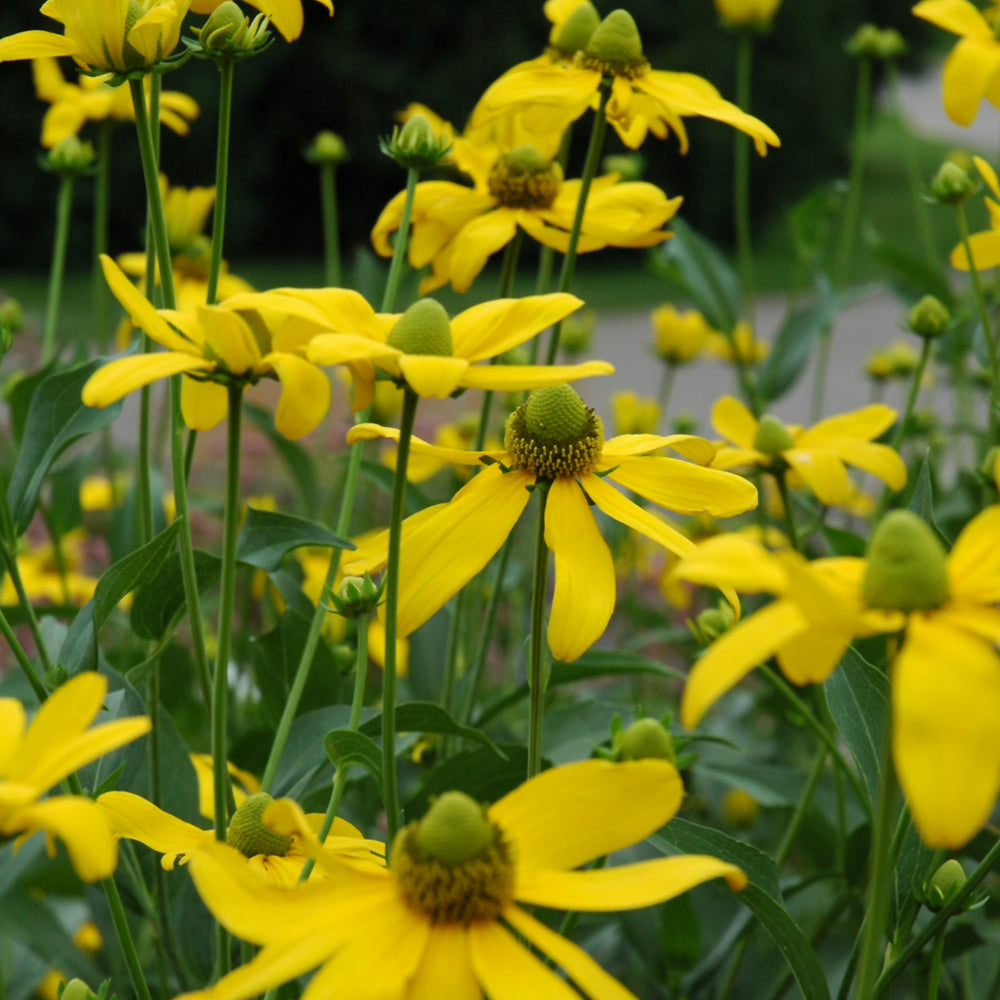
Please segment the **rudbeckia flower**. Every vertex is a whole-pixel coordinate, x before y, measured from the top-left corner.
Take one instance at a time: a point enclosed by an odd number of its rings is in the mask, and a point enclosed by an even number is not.
[[[150,720],[144,716],[115,720],[87,729],[100,711],[107,689],[107,678],[92,671],[76,675],[50,695],[27,726],[25,708],[18,699],[0,698],[0,837],[17,837],[19,843],[35,832],[44,831],[51,854],[55,837],[63,841],[79,877],[90,883],[110,876],[117,865],[117,844],[101,808],[91,799],[66,794],[44,798],[46,792],[83,766],[149,732]]]
[[[695,545],[678,531],[616,490],[613,483],[669,510],[687,514],[704,512],[727,517],[753,508],[757,499],[756,487],[741,477],[705,467],[715,452],[710,442],[688,435],[626,435],[605,440],[601,421],[570,387],[562,384],[536,393],[507,419],[504,450],[476,452],[438,450],[414,437],[411,450],[439,455],[458,465],[491,462],[447,503],[420,512],[405,520],[402,528],[398,629],[405,636],[425,622],[485,566],[507,538],[537,486],[546,486],[545,541],[555,557],[555,588],[548,630],[549,647],[557,658],[570,661],[583,654],[604,632],[615,607],[616,581],[612,555],[602,537],[590,505],[680,555],[691,553]],[[345,556],[345,571],[357,574],[384,565],[387,555],[387,532]],[[398,438],[398,430],[362,423],[349,431],[349,441],[380,436]],[[650,454],[668,447],[693,462]]]
[[[353,314],[325,312],[332,329],[372,336],[383,351],[369,363],[351,365],[354,382],[353,406],[357,411],[371,402],[376,368],[422,397],[445,399],[458,390],[471,388],[498,391],[526,390],[591,376],[613,373],[613,367],[602,360],[563,366],[476,364],[494,358],[521,344],[579,308],[583,301],[566,292],[490,301],[471,307],[451,318],[435,299],[419,299],[400,317],[378,316],[359,295],[353,303]],[[343,333],[314,335],[308,346],[308,359],[319,365],[338,363]],[[324,299],[324,293],[287,291],[319,305]]]
[[[245,0],[248,4],[268,16],[271,22],[287,41],[292,41],[299,37],[303,28],[304,18],[302,0]],[[224,0],[191,0],[191,12],[198,14],[211,14]],[[334,11],[332,0],[316,0],[321,4],[333,15]]]
[[[102,266],[110,288],[136,324],[167,351],[116,358],[96,371],[83,388],[83,403],[95,407],[108,406],[141,386],[183,372],[182,413],[189,428],[209,431],[225,418],[228,402],[226,382],[255,383],[264,377],[278,379],[283,387],[275,415],[276,426],[286,437],[296,439],[314,430],[329,408],[330,384],[326,375],[304,357],[306,343],[280,323],[271,328],[261,317],[272,300],[280,303],[282,315],[295,306],[283,298],[274,300],[265,292],[238,297],[247,318],[233,306],[198,306],[194,317],[172,310],[156,310],[108,256],[102,256]],[[377,355],[385,350],[373,341],[345,337],[339,345],[352,357]]]
[[[540,108],[535,123],[543,130],[550,130],[557,120],[561,129],[578,118],[596,101],[603,80],[611,79],[611,91],[606,111],[609,120],[627,147],[638,148],[649,130],[662,139],[671,128],[677,135],[684,153],[689,145],[682,118],[698,115],[726,123],[750,135],[759,154],[765,154],[768,145],[780,146],[779,138],[768,126],[724,99],[713,85],[697,75],[653,70],[643,55],[641,39],[632,16],[621,9],[611,12],[594,31],[585,49],[576,54],[572,65],[526,63],[495,81],[481,98],[476,122],[515,108],[525,112],[525,125],[534,128],[528,109]]]
[[[63,25],[64,35],[42,30],[29,30],[0,39],[0,62],[50,56],[71,56],[86,71],[107,72],[124,74],[147,71],[172,53],[179,41],[182,24],[192,0],[47,0],[41,9],[43,14]]]
[[[109,77],[80,76],[78,84],[66,81],[56,59],[48,57],[33,59],[32,66],[36,96],[51,105],[43,118],[41,142],[44,147],[52,148],[65,138],[78,133],[88,121],[134,121],[134,109],[130,89],[126,87],[111,87],[106,82]],[[178,91],[163,90],[160,96],[160,122],[179,135],[186,135],[189,130],[189,122],[198,117],[199,107],[194,99]]]
[[[996,107],[1000,107],[1000,44],[991,25],[982,12],[968,0],[923,0],[913,7],[913,14],[959,36],[960,40],[945,61],[943,75],[943,104],[949,118],[957,124],[967,127],[975,120],[982,100],[986,99]]]
[[[845,466],[851,465],[871,474],[898,492],[906,485],[906,465],[892,448],[872,441],[892,425],[896,416],[894,409],[881,404],[873,404],[852,412],[828,418],[807,429],[785,425],[772,415],[766,414],[758,421],[742,403],[733,397],[722,397],[712,408],[712,424],[728,443],[719,448],[712,467],[726,469],[756,465],[773,472],[791,468],[825,506],[841,504],[850,497],[851,487]]]
[[[110,827],[118,837],[138,841],[162,855],[161,864],[165,870],[172,870],[177,863],[184,864],[196,853],[217,842],[213,829],[202,829],[165,812],[140,796],[128,792],[112,791],[99,796],[97,804],[106,813]],[[259,817],[274,800],[267,793],[256,793],[245,798],[230,820],[226,839],[235,860],[253,872],[254,876],[269,885],[286,888],[296,884],[307,858],[298,834],[280,835],[265,827]],[[323,847],[345,863],[381,865],[382,861],[374,852],[385,851],[382,844],[364,839],[359,830],[345,820],[336,818]],[[303,824],[315,838],[324,819],[322,814],[303,815]],[[312,873],[322,878],[323,872],[315,868]]]
[[[254,959],[210,988],[185,995],[184,1000],[246,1000],[316,968],[305,996],[365,996],[478,1000],[484,996],[525,1000],[570,1000],[580,994],[522,943],[521,938],[561,969],[586,997],[636,999],[580,948],[548,928],[524,907],[542,906],[577,911],[623,910],[656,904],[713,878],[724,877],[735,890],[747,884],[744,874],[734,866],[704,855],[670,857],[583,872],[572,869],[642,840],[673,817],[682,799],[682,784],[674,767],[662,760],[620,764],[590,761],[547,770],[485,809],[457,791],[440,796],[423,819],[404,828],[396,838],[388,870],[346,870],[322,851],[316,857],[336,878],[280,892],[255,882],[219,849],[197,854],[190,864],[196,887],[211,911],[232,934],[262,946]],[[275,827],[294,829],[295,816],[275,805],[264,818]]]
[[[989,215],[990,229],[969,235],[969,242],[972,257],[972,262],[977,270],[989,269],[1000,265],[1000,185],[995,171],[991,165],[981,157],[972,157],[978,171],[994,197],[985,197],[984,201]],[[950,258],[951,265],[957,269],[966,271],[970,269],[968,254],[965,246],[963,242],[953,249]]]
[[[531,144],[524,144],[486,163],[463,159],[463,168],[473,176],[474,188],[447,181],[419,182],[414,199],[409,259],[415,269],[431,263],[433,271],[419,286],[423,295],[449,282],[457,292],[466,292],[491,256],[511,242],[520,229],[542,244],[566,253],[582,182],[563,180],[561,167]],[[657,186],[643,182],[618,183],[618,175],[612,174],[594,179],[582,223],[578,252],[594,251],[608,246],[649,247],[665,240],[670,236],[660,228],[678,211],[682,198],[669,199]],[[388,236],[399,228],[406,191],[392,198],[373,227],[372,238],[376,251],[386,257],[393,255]]]

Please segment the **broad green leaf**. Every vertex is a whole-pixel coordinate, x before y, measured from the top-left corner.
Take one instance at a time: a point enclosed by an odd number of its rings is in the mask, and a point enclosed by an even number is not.
[[[279,569],[284,555],[297,548],[308,546],[354,549],[353,543],[340,538],[319,524],[293,515],[259,510],[249,507],[238,539],[236,557],[239,562],[270,572]]]
[[[131,610],[131,626],[140,638],[155,640],[160,638],[172,625],[185,607],[186,602],[179,554],[175,552],[165,561],[154,579],[136,591]],[[199,593],[203,593],[217,583],[221,572],[221,562],[217,557],[200,550],[194,550],[195,572]]]
[[[359,732],[346,729],[339,729],[328,732],[323,739],[327,755],[337,770],[355,764],[362,766],[375,780],[381,794],[382,784],[382,756],[380,748],[370,737]]]
[[[676,818],[649,839],[649,843],[666,854],[707,854],[738,866],[747,874],[748,884],[745,889],[735,895],[754,915],[786,960],[805,1000],[830,1000],[829,989],[821,963],[806,937],[786,909],[779,889],[777,870],[771,858],[760,850],[713,829]]]
[[[36,508],[38,495],[52,464],[69,445],[82,437],[108,425],[116,418],[122,407],[121,402],[102,409],[86,407],[81,398],[83,386],[95,371],[103,365],[103,359],[97,359],[50,376],[39,385],[31,399],[21,444],[9,484],[7,495],[16,534],[20,536],[28,527]]]
[[[458,736],[480,744],[488,748],[497,756],[503,759],[505,754],[483,733],[479,729],[462,725],[456,722],[448,712],[436,704],[425,702],[412,702],[398,706],[396,712],[396,732],[429,733]],[[360,725],[361,732],[375,736],[380,733],[381,723],[380,714]]]

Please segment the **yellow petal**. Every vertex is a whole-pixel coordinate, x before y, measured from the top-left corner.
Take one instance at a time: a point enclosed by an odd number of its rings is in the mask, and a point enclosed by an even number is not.
[[[711,415],[712,424],[717,432],[742,449],[753,449],[758,423],[746,406],[735,397],[722,397],[713,405]]]
[[[201,306],[198,310],[197,318],[205,333],[207,347],[211,352],[211,356],[218,358],[227,369],[234,374],[241,375],[257,371],[261,361],[261,351],[249,326],[242,317],[226,308],[214,306]]]
[[[832,453],[815,449],[806,451],[797,448],[784,452],[782,456],[824,505],[834,505],[842,503],[849,497],[850,483],[842,460]]]
[[[589,361],[576,365],[479,365],[466,369],[461,378],[462,386],[503,392],[534,389],[595,376],[614,374],[614,367],[605,361]]]
[[[1000,659],[990,645],[930,615],[911,614],[906,639],[892,669],[893,755],[900,782],[920,836],[929,846],[956,849],[967,843],[985,824],[996,801],[1000,774]]]
[[[41,57],[54,57],[79,54],[80,50],[78,42],[63,35],[41,30],[29,30],[11,35],[0,39],[0,61],[31,59]]]
[[[315,429],[329,410],[331,391],[329,377],[313,364],[298,355],[287,353],[271,353],[262,358],[262,363],[271,365],[278,376],[282,389],[275,415],[276,428],[288,439],[297,440]]]
[[[949,118],[958,125],[968,128],[976,118],[980,104],[987,91],[993,84],[1000,67],[1000,43],[991,37],[985,40],[967,37],[960,40],[945,61],[942,77],[944,108]]]
[[[992,37],[989,25],[979,10],[968,0],[922,0],[911,9],[913,14],[945,30],[959,35],[976,37],[986,40]]]
[[[514,847],[519,879],[536,870],[573,869],[591,860],[637,843],[666,823],[677,812],[684,794],[679,772],[666,761],[649,759],[619,764],[593,759],[546,770],[490,806],[487,813]],[[614,823],[594,823],[594,815],[616,818]]]
[[[486,456],[499,461],[511,462],[510,454],[503,450],[470,451],[433,445],[414,435],[410,441],[410,448],[412,452],[437,458],[445,462],[460,465],[471,466],[483,464],[482,457]],[[347,443],[353,443],[360,440],[369,440],[385,438],[399,443],[399,429],[371,423],[361,423],[353,426],[346,435]]]
[[[697,545],[690,554],[682,559],[673,570],[674,575],[694,583],[711,586],[728,585],[743,593],[769,592],[775,594],[785,593],[788,588],[787,574],[782,564],[759,543],[743,536],[732,534],[724,534],[712,537]]]
[[[158,853],[166,855],[186,855],[196,849],[214,841],[215,837],[213,830],[203,830],[164,811],[140,796],[122,791],[113,791],[102,794],[97,800],[98,805],[104,810],[111,828],[117,836],[139,841]]]
[[[1000,231],[992,230],[972,234],[969,239],[969,248],[972,253],[972,258],[977,270],[986,270],[1000,265]],[[965,244],[959,244],[953,250],[950,256],[950,264],[957,269],[965,271],[969,270],[968,257]]]
[[[311,362],[322,365],[335,365],[357,360],[396,356],[400,353],[395,349],[363,336],[345,333],[315,335],[308,343],[308,357]]]
[[[522,298],[492,300],[467,309],[455,316],[451,322],[454,355],[473,362],[497,356],[524,342],[578,309],[583,303],[581,299],[567,293],[553,293],[548,295],[528,296]]]
[[[870,441],[875,439],[892,426],[896,418],[896,410],[883,404],[873,404],[856,410],[824,419],[805,430],[794,440],[797,448],[829,447],[829,442],[849,438]]]
[[[105,407],[111,405],[138,388],[183,372],[210,371],[216,367],[215,363],[189,354],[169,351],[124,357],[109,362],[96,371],[85,384],[82,394],[83,404],[93,407]]]
[[[489,257],[512,241],[517,231],[514,209],[500,207],[471,221],[455,236],[450,268],[451,282],[455,290],[460,293],[467,291],[481,271]]]
[[[469,952],[468,929],[462,925],[442,922],[435,925],[433,933],[429,935],[425,952],[415,975],[408,986],[405,1000],[482,1000],[483,996],[472,967]]]
[[[462,379],[469,366],[469,362],[463,358],[428,355],[403,355],[398,360],[398,366],[407,383],[419,396],[442,399],[447,398],[461,385]]]
[[[716,448],[708,441],[697,436],[680,434],[663,436],[650,434],[627,434],[614,437],[605,441],[602,451],[602,465],[613,466],[617,458],[642,455],[667,447],[700,465],[709,465],[715,456]]]
[[[888,445],[873,443],[853,438],[829,439],[825,446],[844,462],[868,473],[880,480],[897,492],[905,487],[907,480],[907,472],[905,464],[897,452]]]
[[[207,431],[213,429],[226,418],[229,408],[228,391],[221,383],[190,378],[183,378],[181,389],[181,403],[182,415],[186,426],[196,431]]]
[[[1,698],[0,703],[0,776],[6,778],[12,774],[12,765],[24,735],[26,723],[26,714],[23,704],[15,698]]]
[[[598,529],[585,495],[574,479],[559,478],[551,484],[546,501],[545,518],[545,544],[553,552],[555,563],[555,586],[548,627],[548,641],[554,657],[571,662],[584,653],[604,632],[614,610],[616,594],[615,568],[611,554]]]
[[[992,604],[1000,601],[1000,506],[992,506],[983,511],[969,522],[961,532],[947,559],[947,571],[952,598],[957,602],[966,602],[980,604]]]
[[[478,921],[470,926],[469,935],[471,960],[476,976],[491,1000],[579,1000],[579,994],[557,974],[518,943],[511,934],[497,922]]]

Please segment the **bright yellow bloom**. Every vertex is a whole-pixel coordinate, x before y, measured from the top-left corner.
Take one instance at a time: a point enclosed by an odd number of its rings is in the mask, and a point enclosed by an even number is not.
[[[973,160],[980,174],[994,197],[985,197],[984,201],[989,215],[990,229],[969,235],[969,242],[973,263],[978,271],[1000,266],[1000,186],[995,169],[984,159],[975,155]],[[958,270],[969,271],[969,260],[964,243],[960,243],[951,251],[950,264]]]
[[[473,178],[474,188],[449,181],[419,182],[414,198],[409,256],[411,265],[418,269],[430,264],[433,270],[419,288],[423,295],[450,282],[455,291],[466,292],[491,256],[511,242],[519,231],[562,253],[566,253],[582,182],[563,181],[561,168],[533,145],[528,144],[504,151],[488,161],[464,156],[461,167]],[[661,229],[680,207],[681,197],[670,199],[656,186],[645,182],[618,183],[618,174],[595,178],[586,206],[577,252],[590,252],[609,246],[648,247],[666,240],[670,234]],[[372,230],[372,240],[377,252],[386,257],[393,255],[389,237],[400,226],[405,190],[389,201]]]
[[[986,99],[996,107],[1000,107],[1000,44],[989,22],[975,5],[967,0],[921,0],[913,9],[913,13],[943,29],[959,36],[960,40],[945,61],[943,76],[943,104],[949,118],[957,124],[967,127],[975,120],[982,100]]]
[[[225,306],[198,306],[194,317],[175,310],[156,310],[108,256],[101,256],[104,273],[111,289],[136,324],[167,352],[133,355],[113,360],[94,373],[83,389],[83,400],[87,406],[101,407],[110,405],[141,386],[184,372],[182,411],[188,427],[207,431],[225,419],[228,403],[226,382],[235,381],[250,385],[264,378],[275,378],[283,385],[275,416],[276,427],[287,437],[296,439],[314,430],[329,408],[330,384],[326,374],[305,358],[305,346],[314,329],[304,334],[300,328],[283,321],[296,304],[284,297],[263,293],[231,297]],[[345,337],[340,346],[350,346],[350,356],[372,357],[385,349],[371,341]],[[280,307],[281,321],[268,324],[268,307],[273,303]],[[254,325],[237,310],[241,308],[252,314]]]
[[[505,540],[528,503],[533,487],[546,485],[545,541],[555,558],[555,588],[547,639],[555,657],[568,661],[578,658],[604,633],[615,607],[616,583],[613,560],[589,505],[679,554],[688,554],[695,545],[663,520],[631,501],[615,484],[669,510],[689,514],[706,511],[723,517],[741,513],[756,506],[757,490],[744,478],[705,467],[715,452],[710,442],[688,435],[625,435],[604,441],[601,421],[568,386],[555,386],[537,394],[508,418],[505,449],[479,452],[445,451],[414,438],[410,448],[469,466],[492,461],[447,503],[419,512],[404,521],[401,548],[398,631],[405,636],[425,622],[486,565]],[[582,427],[561,439],[542,443],[535,437],[537,413],[551,407],[558,412],[583,412]],[[385,532],[345,556],[345,571],[357,574],[385,565],[389,533]],[[398,439],[398,430],[362,423],[347,434],[350,441],[382,436]],[[692,462],[650,454],[668,447]]]
[[[332,328],[342,332],[316,335],[309,344],[308,359],[319,365],[335,363],[342,349],[341,338],[348,332],[369,337],[383,349],[372,361],[350,366],[354,380],[353,407],[358,411],[372,400],[376,368],[423,397],[444,399],[460,389],[472,388],[499,391],[525,390],[591,376],[613,373],[613,367],[602,360],[564,366],[478,364],[520,345],[580,307],[583,301],[565,292],[490,301],[471,307],[451,318],[435,299],[419,299],[401,317],[376,314],[360,295],[351,300],[351,312],[331,308],[325,291],[286,290],[290,294],[318,306]]]
[[[87,537],[83,529],[74,529],[60,537],[60,562],[51,543],[35,544],[17,554],[17,565],[25,591],[32,602],[82,606],[93,597],[98,582],[97,578],[85,572],[85,548]],[[5,575],[0,587],[0,605],[18,604],[17,592],[9,575]]]
[[[56,59],[46,57],[33,59],[32,66],[36,94],[39,99],[51,104],[43,119],[41,143],[44,147],[51,148],[67,137],[77,134],[88,121],[135,121],[130,87],[109,87],[106,81],[110,78],[81,75],[77,84],[66,81]],[[182,92],[163,90],[160,96],[160,122],[181,136],[189,132],[189,122],[198,117],[199,107],[195,100]]]
[[[140,796],[128,792],[112,791],[99,796],[96,804],[106,813],[110,827],[118,837],[138,841],[162,855],[161,864],[165,870],[173,870],[176,864],[185,864],[198,852],[218,843],[213,829],[202,829],[165,812]],[[275,838],[262,827],[265,836],[261,842],[275,845],[261,852],[248,847],[249,854],[233,845],[227,849],[235,861],[253,872],[253,876],[268,885],[286,888],[296,884],[307,858],[300,836],[294,834],[285,842],[276,845]],[[346,863],[365,865],[382,864],[377,852],[385,851],[382,844],[364,839],[360,831],[347,821],[337,817],[324,844],[326,849]],[[308,814],[303,818],[313,836],[317,835],[324,819],[323,814]],[[322,878],[325,873],[315,868],[312,874]],[[230,822],[231,834],[237,819],[238,812]]]
[[[0,698],[0,837],[18,837],[18,844],[35,832],[44,831],[50,853],[54,853],[54,838],[61,839],[79,876],[89,883],[112,875],[117,861],[117,844],[103,813],[93,800],[74,795],[56,795],[44,799],[45,793],[85,765],[149,732],[150,720],[144,716],[115,720],[87,729],[100,711],[107,689],[107,678],[92,671],[73,676],[43,703],[29,726],[23,704],[14,698]]]
[[[871,474],[898,492],[906,485],[906,467],[896,450],[873,440],[890,427],[896,418],[895,410],[881,404],[874,404],[855,411],[826,419],[807,429],[783,424],[770,414],[758,421],[740,401],[732,397],[723,397],[712,408],[713,427],[729,442],[719,448],[712,467],[725,469],[755,465],[773,471],[790,467],[824,505],[839,505],[849,499],[851,490],[846,465],[851,465]]]
[[[45,57],[71,56],[84,70],[125,74],[137,71],[147,71],[172,53],[179,41],[182,24],[191,0],[46,0],[41,9],[43,14],[63,25],[64,35],[42,30],[29,30],[0,39],[0,61],[30,59]]]
[[[304,18],[301,0],[245,0],[248,4],[268,16],[271,22],[287,41],[292,41],[299,37],[303,28]],[[191,12],[198,14],[211,14],[224,0],[191,0]],[[331,0],[316,0],[328,10],[331,17],[335,11]]]
[[[716,9],[722,19],[732,26],[749,28],[759,30],[768,26],[774,18],[783,0],[714,0]]]
[[[656,353],[665,361],[674,365],[686,364],[696,359],[708,343],[711,334],[716,333],[701,313],[696,310],[689,310],[682,313],[669,303],[655,308],[651,314]]]
[[[650,131],[662,139],[672,129],[677,135],[683,152],[689,147],[683,117],[700,116],[724,122],[750,135],[759,154],[764,155],[768,145],[781,145],[777,135],[768,126],[724,99],[713,85],[698,75],[652,70],[642,53],[642,44],[634,22],[628,13],[619,9],[609,14],[595,31],[586,50],[577,54],[572,65],[526,63],[494,82],[480,100],[480,121],[514,108],[523,111],[537,106],[543,109],[536,122],[546,130],[561,129],[581,116],[595,101],[603,79],[611,78],[611,93],[607,106],[607,117],[627,147],[637,149]]]
[[[740,869],[708,856],[669,857],[589,871],[573,871],[584,863],[641,841],[672,817],[681,803],[682,785],[675,768],[661,760],[616,764],[592,760],[547,770],[485,809],[457,792],[441,796],[424,819],[399,833],[388,870],[346,870],[324,851],[316,856],[337,878],[281,892],[260,885],[218,850],[192,858],[191,869],[199,894],[223,925],[237,936],[262,946],[255,958],[208,989],[185,995],[184,1000],[246,1000],[318,967],[304,997],[400,997],[410,1000],[480,1000],[484,996],[525,1000],[568,1000],[579,995],[564,979],[520,943],[519,937],[555,962],[588,998],[636,999],[578,947],[548,928],[519,904],[577,911],[623,910],[660,903],[712,878],[725,877],[733,889],[747,883]],[[453,816],[468,823],[472,836],[459,843],[439,835]],[[272,825],[291,830],[296,818],[275,806],[266,815]]]

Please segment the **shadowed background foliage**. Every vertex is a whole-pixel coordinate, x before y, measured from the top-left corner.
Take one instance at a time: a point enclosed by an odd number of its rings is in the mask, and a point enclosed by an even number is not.
[[[339,171],[343,241],[346,250],[368,244],[368,233],[383,204],[402,186],[402,174],[379,152],[377,138],[391,131],[395,113],[411,101],[422,101],[459,126],[484,88],[506,68],[543,50],[549,27],[538,0],[508,0],[504,4],[378,0],[340,0],[332,21],[321,7],[306,0],[306,28],[293,45],[278,38],[266,54],[237,66],[232,138],[230,211],[225,252],[237,268],[240,257],[316,257],[321,251],[317,178],[301,152],[316,132],[327,127],[344,136],[352,157]],[[757,41],[752,111],[777,130],[784,146],[753,162],[754,212],[772,214],[818,182],[843,175],[854,99],[855,62],[844,54],[844,43],[862,21],[898,28],[918,53],[933,31],[910,14],[911,0],[785,0],[771,32]],[[44,268],[50,252],[56,178],[37,170],[38,136],[45,106],[35,98],[28,63],[0,64],[0,147],[3,151],[3,182],[0,186],[0,268]],[[680,157],[676,141],[648,140],[642,151],[649,164],[645,178],[686,199],[682,211],[688,222],[725,242],[729,237],[732,130],[719,124],[689,118],[690,153]],[[735,37],[720,29],[711,0],[633,0],[629,7],[638,22],[647,56],[655,68],[695,72],[709,79],[732,99]],[[173,184],[206,185],[213,183],[217,73],[210,63],[191,62],[165,79],[164,87],[192,93],[205,109],[187,139],[164,133],[162,164]],[[131,129],[116,130],[111,250],[117,252],[141,246],[142,188]],[[88,268],[91,185],[83,181],[77,189],[69,268]],[[8,0],[0,8],[0,35],[48,25],[31,0]],[[587,129],[578,127],[574,160],[578,172]],[[605,152],[623,151],[617,137],[609,129]],[[74,74],[72,62],[64,59],[67,76]]]

